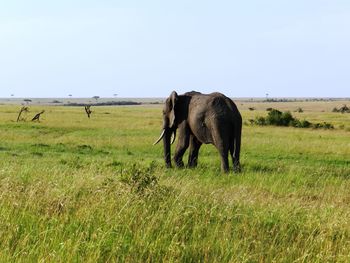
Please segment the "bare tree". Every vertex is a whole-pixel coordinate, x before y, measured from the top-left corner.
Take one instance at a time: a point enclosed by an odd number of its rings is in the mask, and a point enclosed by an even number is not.
[[[32,121],[36,121],[40,122],[40,118],[41,114],[42,114],[46,111],[44,110],[40,111],[42,112],[36,114],[33,118]]]
[[[87,105],[86,107],[85,105],[85,111],[88,117],[89,119],[92,112],[90,109],[91,105]]]
[[[17,118],[17,122],[25,120],[24,118],[21,118],[22,113],[25,112],[29,112],[29,108],[25,106],[23,106],[20,110]]]

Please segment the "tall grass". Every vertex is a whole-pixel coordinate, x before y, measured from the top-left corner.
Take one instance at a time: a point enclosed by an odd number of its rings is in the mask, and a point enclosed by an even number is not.
[[[327,130],[303,130],[292,128],[243,126],[242,158],[243,170],[241,174],[221,174],[219,157],[213,146],[206,145],[200,150],[199,165],[196,169],[164,169],[161,146],[151,146],[161,127],[161,109],[156,107],[95,107],[90,121],[85,115],[84,109],[65,107],[48,107],[41,123],[15,123],[17,107],[12,106],[0,106],[0,261],[5,262],[151,262],[165,261],[175,262],[348,262],[350,258],[350,181],[350,148],[349,133],[343,129]],[[327,113],[316,116],[322,120],[332,122]],[[245,120],[256,113],[242,111]],[[309,119],[317,114],[303,113]],[[346,126],[350,118],[343,122]]]

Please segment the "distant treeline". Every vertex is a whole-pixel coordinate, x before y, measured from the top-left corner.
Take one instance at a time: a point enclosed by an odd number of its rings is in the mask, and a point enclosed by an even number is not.
[[[117,106],[134,105],[140,105],[143,103],[131,101],[108,101],[110,102],[88,103],[67,103],[63,105],[66,106],[84,106],[88,105],[95,106]]]
[[[342,100],[341,98],[337,99],[339,98],[293,98],[295,99],[289,98],[270,98],[272,99],[267,99],[263,101],[266,102],[311,102],[328,101],[335,101]],[[344,100],[349,100],[345,98],[344,98]]]

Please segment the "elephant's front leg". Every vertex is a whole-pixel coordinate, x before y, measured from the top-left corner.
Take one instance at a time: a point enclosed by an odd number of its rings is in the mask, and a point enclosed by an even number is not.
[[[176,166],[179,167],[183,167],[184,165],[182,158],[189,145],[190,133],[186,123],[184,122],[178,126],[178,140],[174,156],[174,161]]]
[[[197,166],[198,156],[199,150],[202,144],[194,135],[191,135],[190,138],[190,150],[188,160],[188,167],[192,168]]]

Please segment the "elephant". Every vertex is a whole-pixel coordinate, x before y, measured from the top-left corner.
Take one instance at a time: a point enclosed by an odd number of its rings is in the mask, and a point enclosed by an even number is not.
[[[217,149],[221,158],[221,170],[226,173],[229,172],[229,167],[228,154],[230,153],[233,164],[233,170],[240,173],[240,156],[242,121],[241,115],[236,105],[231,99],[220,93],[203,94],[199,92],[193,91],[179,95],[174,90],[166,100],[163,109],[163,128],[160,136],[154,145],[163,140],[165,166],[171,169],[171,145],[174,141],[178,132],[178,140],[173,160],[178,168],[184,166],[182,157],[189,146],[188,167],[196,167],[197,165],[199,150],[202,144],[213,144]]]

